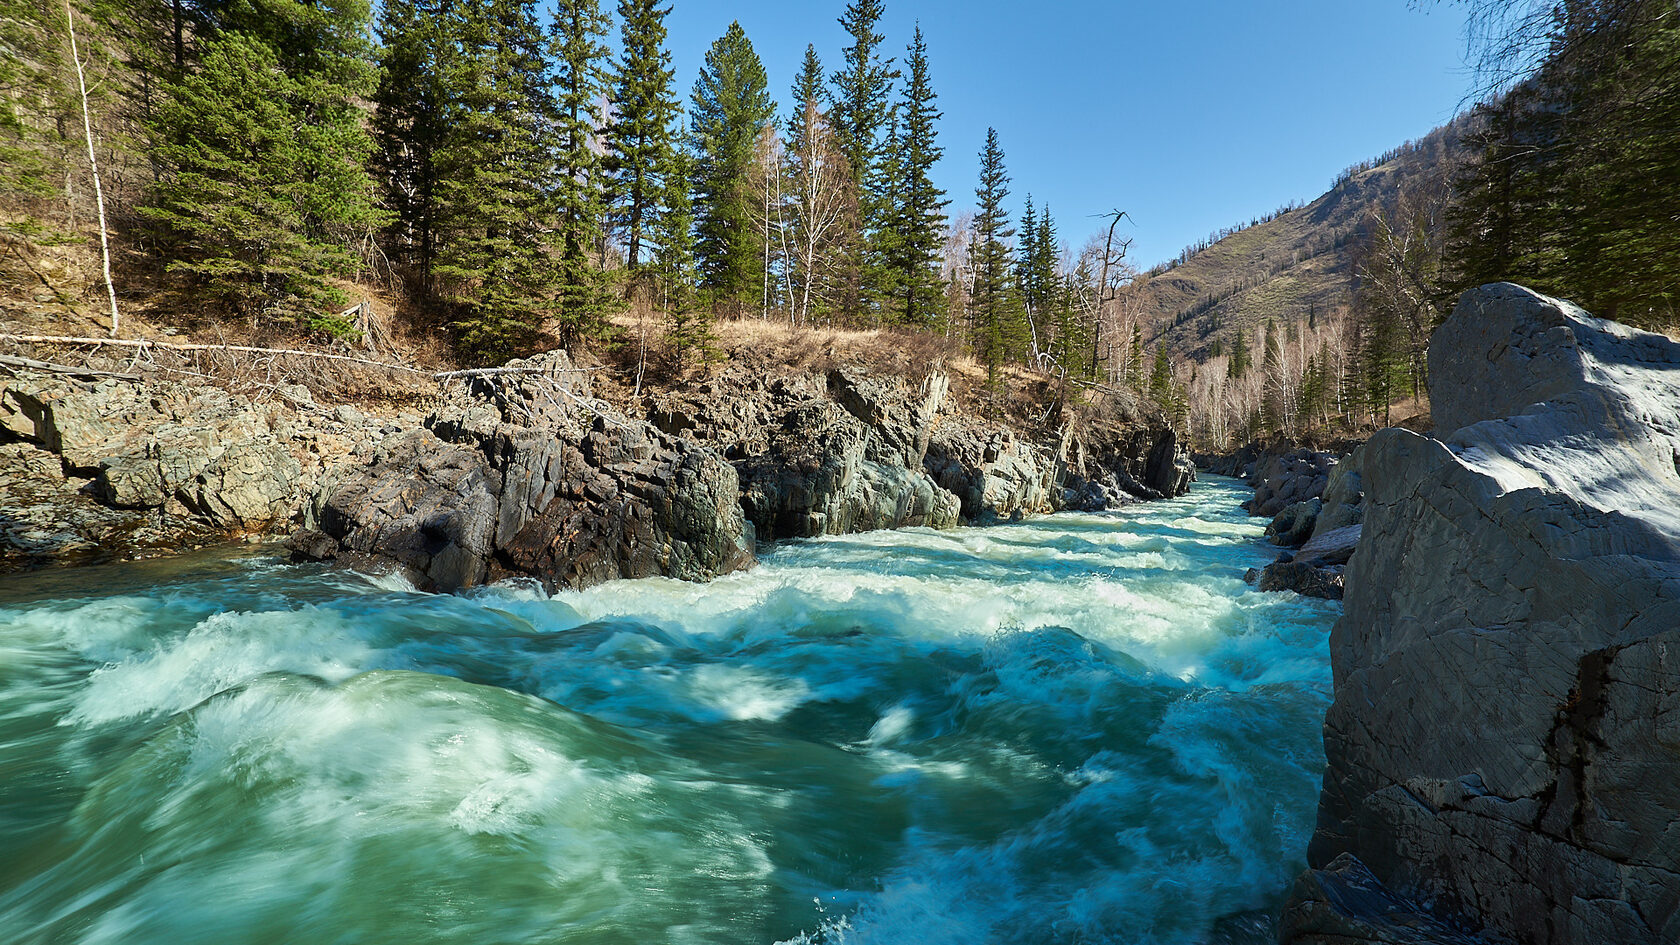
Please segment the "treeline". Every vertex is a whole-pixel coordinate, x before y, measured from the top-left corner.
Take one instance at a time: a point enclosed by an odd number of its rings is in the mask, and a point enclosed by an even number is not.
[[[1176,256],[1167,262],[1158,264],[1147,271],[1147,275],[1152,277],[1157,276],[1183,265],[1191,258],[1225,239],[1274,220],[1305,205],[1299,201],[1291,201],[1268,212],[1254,217],[1248,221],[1217,229],[1204,238],[1196,241],[1183,248]]]
[[[379,278],[394,286],[416,323],[439,328],[465,359],[490,362],[554,343],[571,346],[612,336],[616,317],[629,310],[658,315],[677,363],[709,354],[714,318],[755,316],[800,325],[901,326],[959,336],[993,371],[1012,362],[1081,377],[1097,373],[1102,316],[1118,266],[1065,252],[1049,209],[1028,207],[1016,228],[1005,205],[1010,183],[995,131],[984,142],[975,216],[952,223],[932,170],[944,153],[932,68],[920,28],[896,57],[880,31],[881,0],[853,0],[839,19],[850,40],[832,73],[811,47],[780,111],[759,57],[738,22],[712,44],[687,95],[679,93],[660,0],[618,0],[615,18],[593,0],[387,0],[375,10],[367,0],[189,0],[128,4],[79,0],[72,13],[94,45],[102,94],[89,107],[116,179],[111,216],[135,285],[141,269],[164,272],[172,309],[237,318],[256,329],[343,338],[356,329],[341,313],[356,280]],[[0,0],[0,194],[12,209],[59,198],[69,213],[7,214],[6,231],[27,239],[51,238],[41,221],[59,216],[61,236],[82,233],[88,219],[66,123],[78,110],[66,78],[66,17],[32,0]]]
[[[1456,180],[1447,222],[1448,293],[1488,281],[1511,280],[1578,303],[1597,314],[1648,327],[1672,324],[1680,313],[1680,40],[1680,12],[1671,0],[1570,0],[1555,6],[1549,26],[1550,53],[1534,75],[1475,111],[1482,124],[1470,141],[1475,156]]]

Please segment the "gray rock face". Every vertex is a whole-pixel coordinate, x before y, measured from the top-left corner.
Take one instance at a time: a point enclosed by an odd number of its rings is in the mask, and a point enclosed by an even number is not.
[[[1546,944],[1680,942],[1680,640],[1680,344],[1592,318],[1579,309],[1507,284],[1468,292],[1431,342],[1430,368],[1440,440],[1390,429],[1365,446],[1363,536],[1347,570],[1346,612],[1331,635],[1336,695],[1324,726],[1328,768],[1309,860],[1320,873],[1366,869],[1364,884],[1421,915],[1483,939]],[[1283,939],[1300,943],[1414,941],[1326,918],[1326,909],[1352,921],[1360,915],[1298,889]]]
[[[1038,443],[1003,425],[978,421],[953,408],[948,376],[935,370],[919,383],[897,376],[875,376],[857,368],[836,368],[823,377],[799,374],[766,377],[733,367],[692,389],[658,394],[648,412],[648,420],[668,434],[694,439],[731,460],[740,476],[743,507],[760,540],[852,533],[880,528],[994,523],[1069,508],[1095,510],[1131,500],[1184,494],[1195,471],[1169,428],[1144,422],[1089,422],[1068,430],[1060,443]]]
[[[588,395],[587,375],[573,370],[562,351],[512,365],[533,368],[537,374],[473,380],[455,390],[421,428],[381,446],[366,466],[340,469],[324,483],[292,547],[305,557],[400,571],[426,589],[455,590],[516,576],[536,577],[549,587],[582,587],[614,579],[662,575],[697,581],[752,565],[752,537],[741,512],[736,471],[712,453],[629,418]]]
[[[1310,449],[1298,449],[1285,454],[1260,457],[1247,480],[1256,490],[1255,497],[1243,506],[1252,515],[1273,517],[1291,505],[1323,496],[1332,469],[1337,463],[1336,457],[1328,453]]]
[[[1288,547],[1301,545],[1311,536],[1324,505],[1321,499],[1315,497],[1289,506],[1282,510],[1266,528],[1266,536],[1275,544]]]
[[[0,441],[9,440],[0,459],[0,567],[24,567],[116,557],[146,556],[182,550],[233,536],[262,533],[290,520],[325,466],[380,435],[378,424],[346,425],[313,408],[303,411],[286,402],[259,403],[215,387],[87,379],[17,370],[0,379]]]

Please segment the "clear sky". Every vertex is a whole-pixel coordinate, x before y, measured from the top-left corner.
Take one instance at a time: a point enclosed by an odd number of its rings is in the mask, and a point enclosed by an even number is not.
[[[1017,217],[1026,194],[1053,208],[1063,239],[1075,248],[1103,224],[1091,216],[1117,207],[1131,214],[1132,262],[1147,268],[1215,229],[1324,192],[1340,169],[1426,133],[1455,114],[1470,80],[1463,63],[1462,14],[1450,3],[1417,11],[1405,0],[1179,0],[1170,3],[1129,0],[886,0],[886,51],[900,59],[918,21],[926,35],[933,81],[945,116],[938,133],[947,153],[936,177],[952,199],[952,215],[972,207],[979,152],[988,126],[997,128],[1012,180],[1011,213]],[[780,114],[786,114],[792,80],[808,43],[814,43],[829,73],[840,67],[847,36],[837,22],[846,0],[671,0],[670,31],[678,84],[686,100],[709,45],[738,19],[765,65]]]

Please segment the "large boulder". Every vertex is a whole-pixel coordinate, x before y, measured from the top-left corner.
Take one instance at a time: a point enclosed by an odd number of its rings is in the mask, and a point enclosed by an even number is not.
[[[587,374],[573,369],[562,351],[515,364],[508,373],[471,378],[451,391],[422,428],[383,444],[364,465],[340,468],[322,484],[304,527],[291,541],[299,556],[401,572],[426,590],[456,590],[516,576],[534,577],[550,588],[578,588],[614,579],[660,575],[699,581],[752,564],[752,534],[741,514],[738,479],[733,468],[706,449],[627,417],[589,394]]]
[[[1577,307],[1503,283],[1468,292],[1431,342],[1430,373],[1438,439],[1389,429],[1366,446],[1362,538],[1346,572],[1346,612],[1331,634],[1335,697],[1324,727],[1328,768],[1309,859],[1316,872],[1299,890],[1325,888],[1333,873],[1359,876],[1365,902],[1390,902],[1375,913],[1344,909],[1333,895],[1297,896],[1283,928],[1286,943],[1409,942],[1383,916],[1404,916],[1413,929],[1435,923],[1492,941],[1640,945],[1680,940],[1680,638],[1680,344],[1591,317]]]

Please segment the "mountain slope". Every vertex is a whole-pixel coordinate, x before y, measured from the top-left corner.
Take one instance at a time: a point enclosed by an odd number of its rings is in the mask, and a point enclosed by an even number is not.
[[[1314,201],[1238,231],[1143,276],[1132,285],[1126,302],[1150,346],[1163,337],[1174,359],[1206,360],[1215,338],[1229,344],[1239,326],[1252,344],[1259,325],[1271,318],[1282,324],[1347,309],[1350,299],[1356,253],[1372,213],[1391,208],[1405,189],[1445,179],[1462,154],[1461,142],[1468,120],[1460,118],[1371,162],[1348,169],[1329,191]]]

